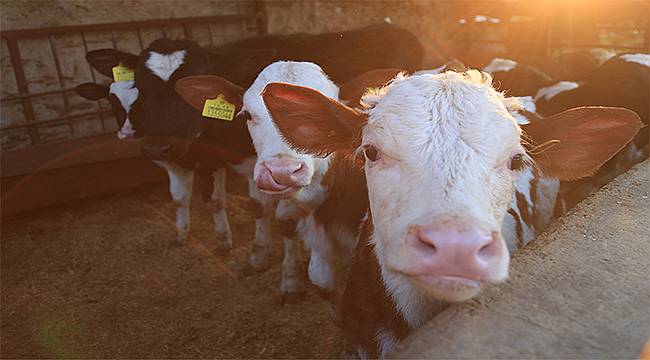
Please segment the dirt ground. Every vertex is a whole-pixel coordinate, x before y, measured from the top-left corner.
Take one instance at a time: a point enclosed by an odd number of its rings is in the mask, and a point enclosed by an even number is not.
[[[250,274],[244,268],[254,232],[253,217],[245,210],[247,201],[244,181],[229,175],[228,211],[236,248],[228,255],[216,255],[209,208],[195,191],[192,207],[192,238],[183,248],[171,245],[175,235],[173,206],[164,184],[99,197],[2,219],[1,264],[1,326],[0,349],[2,358],[327,358],[340,356],[342,348],[340,333],[330,318],[329,306],[310,288],[301,303],[282,305],[279,289],[283,242],[275,229],[272,265],[267,272]]]

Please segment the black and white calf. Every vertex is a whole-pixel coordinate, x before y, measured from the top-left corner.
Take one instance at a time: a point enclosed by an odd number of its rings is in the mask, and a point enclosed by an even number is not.
[[[244,123],[235,119],[231,122],[206,118],[182,100],[175,91],[174,86],[179,78],[190,75],[215,73],[216,69],[226,76],[232,71],[232,77],[247,77],[246,72],[256,74],[269,58],[262,55],[273,56],[273,51],[242,52],[227,59],[221,54],[213,54],[190,41],[161,39],[152,43],[134,63],[133,55],[113,50],[102,50],[89,53],[87,58],[94,67],[107,76],[111,76],[111,69],[119,64],[132,68],[135,73],[135,81],[115,82],[111,84],[109,91],[96,84],[85,84],[76,89],[85,96],[97,98],[108,93],[114,109],[121,109],[123,115],[118,138],[128,129],[142,137],[142,149],[144,154],[166,170],[169,176],[170,192],[177,206],[176,213],[177,243],[185,243],[190,227],[189,211],[195,175],[202,179],[202,194],[204,199],[213,203],[213,221],[218,240],[217,250],[226,250],[232,248],[232,234],[226,214],[226,168],[230,167],[240,174],[249,178],[256,156]],[[249,262],[254,269],[261,270],[268,267],[271,248],[271,225],[272,211],[268,210],[268,197],[258,192],[252,183],[249,192],[255,203],[256,231]],[[300,284],[292,285],[296,281],[284,277],[282,288],[286,293],[301,292]],[[228,102],[235,103],[241,102],[239,98],[231,98],[228,89],[221,89]]]
[[[540,154],[528,146],[516,121],[508,112],[520,106],[493,89],[491,77],[474,71],[463,74],[448,72],[439,75],[399,76],[387,86],[364,96],[365,111],[354,110],[312,89],[289,84],[277,83],[268,85],[263,96],[267,108],[280,132],[293,146],[316,156],[332,153],[341,160],[327,177],[332,181],[327,193],[339,198],[338,218],[358,217],[357,204],[368,204],[358,234],[351,270],[343,296],[338,306],[338,322],[361,357],[383,357],[406,335],[429,319],[449,302],[463,301],[473,297],[485,286],[507,280],[509,258],[508,238],[518,238],[517,225],[505,221],[521,175],[525,180],[534,157],[536,170],[550,178],[573,179],[590,175],[629,141],[641,126],[636,114],[623,109],[584,108],[575,110],[525,126],[522,130],[542,144],[559,138],[560,144]],[[520,218],[530,217],[529,202],[515,200]],[[359,152],[364,153],[365,163],[361,168],[353,155]]]
[[[102,85],[95,83],[85,83],[76,87],[75,90],[79,95],[87,99],[94,100],[105,98],[109,101],[115,117],[118,123],[118,130],[117,135],[120,140],[136,137],[136,127],[139,127],[139,116],[140,112],[136,107],[136,101],[140,93],[132,80],[118,82],[111,82],[109,86]],[[91,51],[86,54],[86,59],[97,71],[106,76],[112,78],[112,68],[121,64],[127,68],[134,70],[138,62],[138,56],[112,49],[100,49]]]
[[[583,198],[610,181],[615,177],[628,169],[635,164],[647,158],[649,153],[648,145],[649,135],[647,126],[650,116],[650,54],[621,54],[611,58],[591,72],[589,76],[581,83],[563,81],[548,87],[540,89],[535,98],[538,112],[543,115],[552,115],[577,106],[597,105],[622,107],[635,111],[646,126],[627,147],[600,170],[595,176],[588,180],[584,180],[563,184],[562,189],[563,196],[566,200],[562,207],[557,209],[557,213],[563,213],[566,208],[575,205],[575,199]]]
[[[481,70],[491,74],[496,87],[502,91],[506,91],[509,96],[531,96],[537,93],[540,88],[547,86],[553,83],[552,78],[537,68],[529,65],[521,64],[511,59],[495,58]]]

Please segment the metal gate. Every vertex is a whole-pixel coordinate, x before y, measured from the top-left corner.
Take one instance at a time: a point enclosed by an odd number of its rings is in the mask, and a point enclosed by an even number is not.
[[[84,58],[85,53],[93,49],[111,47],[137,54],[153,40],[162,37],[179,37],[193,39],[205,46],[213,46],[254,35],[266,34],[266,13],[259,3],[250,3],[249,12],[240,14],[139,21],[7,31],[0,32],[4,54],[2,67],[3,77],[0,128],[2,135],[2,151],[11,150],[63,139],[84,137],[115,131],[117,126],[112,116],[108,102],[101,100],[95,103],[79,97],[74,91],[75,86],[86,81],[105,82],[111,81],[92,69]]]

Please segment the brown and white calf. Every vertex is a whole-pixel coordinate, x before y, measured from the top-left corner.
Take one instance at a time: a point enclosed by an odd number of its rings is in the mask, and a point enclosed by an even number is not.
[[[278,83],[268,85],[263,95],[266,107],[282,135],[295,147],[313,155],[331,154],[343,160],[326,175],[332,182],[329,194],[337,194],[338,205],[332,205],[340,218],[358,216],[348,211],[367,202],[366,214],[359,229],[351,271],[339,307],[339,321],[351,345],[356,347],[361,357],[383,357],[406,335],[429,319],[448,303],[467,300],[477,295],[485,286],[505,281],[508,275],[509,253],[505,238],[512,230],[504,223],[514,195],[518,177],[530,169],[535,158],[535,170],[561,180],[581,178],[592,174],[628,142],[642,125],[635,113],[622,109],[598,108],[580,108],[546,119],[543,127],[533,123],[524,130],[535,140],[544,143],[558,139],[560,143],[542,153],[527,151],[525,136],[510,111],[520,106],[492,88],[490,77],[475,70],[463,74],[448,72],[439,75],[399,76],[387,86],[363,97],[368,107],[361,112],[315,90],[295,85]],[[364,152],[364,167],[358,167],[354,154]],[[365,194],[358,194],[364,182]]]
[[[257,78],[248,90],[235,89],[223,79],[215,76],[198,76],[180,80],[177,88],[183,97],[188,97],[187,102],[198,108],[206,98],[212,98],[225,91],[234,91],[232,98],[243,97],[238,119],[246,121],[258,157],[253,172],[253,181],[260,192],[273,197],[277,201],[276,218],[281,222],[286,249],[292,249],[286,254],[284,271],[288,273],[282,277],[302,281],[299,268],[289,264],[296,264],[300,255],[299,238],[303,239],[311,254],[308,268],[309,280],[323,290],[333,290],[334,284],[333,261],[337,258],[348,260],[355,242],[356,230],[366,207],[364,202],[355,203],[358,215],[341,220],[343,224],[332,220],[339,200],[325,189],[333,182],[332,175],[340,159],[327,157],[321,158],[295,151],[284,141],[265,107],[261,94],[267,84],[280,81],[313,88],[334,99],[339,98],[339,87],[329,80],[319,66],[308,62],[281,61],[271,64],[261,71]],[[358,103],[362,93],[359,89],[382,86],[400,71],[396,69],[382,69],[366,72],[340,87],[349,102]],[[185,84],[201,84],[205,92],[189,94],[183,90]],[[359,182],[360,188],[354,193],[365,194],[365,182]],[[343,251],[343,256],[334,256],[339,251]],[[333,226],[324,227],[325,223]]]

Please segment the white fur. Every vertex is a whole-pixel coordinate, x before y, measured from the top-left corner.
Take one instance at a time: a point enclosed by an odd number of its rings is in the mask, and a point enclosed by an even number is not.
[[[480,23],[481,22],[486,22],[487,20],[487,16],[483,15],[476,15],[474,18],[474,22]]]
[[[557,83],[546,87],[544,87],[539,89],[534,98],[534,101],[538,101],[541,99],[548,101],[557,95],[563,92],[575,89],[579,87],[579,83],[568,81],[561,81]]]
[[[292,237],[283,236],[285,251],[282,269],[281,291],[285,293],[298,293],[304,291],[304,283],[301,266],[302,262],[302,249],[296,233]],[[290,219],[298,222],[304,215],[303,211],[291,201],[285,200],[280,200],[276,209],[276,219],[281,221]]]
[[[379,358],[385,358],[394,348],[398,342],[394,335],[388,331],[383,329],[377,333],[376,339],[379,345],[379,350],[378,354]]]
[[[495,235],[501,250],[487,280],[493,282],[506,280],[509,260],[506,244],[500,234],[504,216],[512,199],[516,174],[507,168],[508,161],[513,155],[525,152],[520,144],[520,129],[509,111],[522,106],[516,99],[505,99],[502,94],[492,88],[490,77],[477,71],[470,71],[464,74],[448,72],[439,75],[399,76],[386,88],[364,95],[363,102],[368,105],[368,122],[363,131],[363,146],[373,145],[382,154],[378,161],[372,162],[367,160],[365,169],[374,231],[371,238],[382,272],[382,277],[401,314],[412,328],[421,325],[438,303],[430,294],[442,292],[451,299],[467,299],[479,290],[471,288],[454,289],[451,293],[443,287],[419,284],[416,290],[411,276],[404,275],[419,272],[418,263],[412,249],[406,245],[407,231],[414,226],[425,226],[435,219],[457,216],[470,226]]]
[[[129,114],[131,108],[139,96],[139,90],[134,85],[134,80],[128,80],[130,81],[116,82],[111,83],[109,87],[109,94],[115,95],[118,99],[125,112],[125,121],[122,127],[117,134],[118,138],[122,140],[134,135],[135,131],[131,122],[130,123]]]
[[[186,54],[186,50],[179,50],[169,54],[161,54],[153,51],[149,52],[149,56],[145,64],[150,71],[164,81],[168,81],[174,72],[184,63],[184,59]]]
[[[447,64],[444,64],[439,67],[433,69],[427,70],[421,70],[414,73],[413,75],[419,75],[428,74],[433,75],[441,73],[445,68],[446,68]]]
[[[623,59],[628,62],[631,62],[639,64],[648,67],[650,67],[650,54],[638,53],[636,54],[624,54],[620,56]]]
[[[610,49],[598,48],[593,48],[588,50],[594,60],[596,61],[597,65],[601,65],[608,60],[615,56],[616,56],[616,52]]]
[[[226,168],[219,168],[213,174],[213,192],[211,196],[212,201],[218,204],[219,210],[212,214],[214,223],[215,232],[219,236],[222,243],[221,247],[226,248],[232,248],[233,245],[232,240],[232,232],[228,221],[226,207],[227,200],[226,187]]]
[[[164,168],[168,173],[170,184],[170,192],[173,199],[177,205],[176,216],[177,242],[185,242],[190,228],[190,203],[192,195],[192,188],[194,176],[194,169],[189,170],[182,168],[172,163],[164,161],[155,161],[156,164]]]
[[[524,96],[522,97],[516,97],[517,101],[522,105],[523,109],[531,113],[536,113],[536,106],[531,96]],[[521,125],[529,124],[530,123],[529,119],[518,111],[509,111],[515,118],[520,126]]]
[[[302,219],[298,227],[299,233],[310,253],[310,258],[308,268],[308,274],[310,281],[321,289],[334,290],[334,251],[330,240],[323,225],[316,222],[312,213],[307,218]]]
[[[243,171],[248,168],[248,176],[249,196],[260,204],[262,208],[262,216],[255,219],[255,234],[253,250],[248,258],[248,262],[251,267],[255,269],[264,269],[268,267],[270,259],[272,243],[272,219],[274,215],[274,209],[275,201],[269,196],[260,192],[252,179],[252,167],[254,164],[254,158],[250,166],[240,165],[239,169]]]
[[[514,60],[508,59],[498,58],[494,58],[487,66],[483,68],[484,72],[492,73],[502,71],[507,72],[515,68],[517,64]]]

